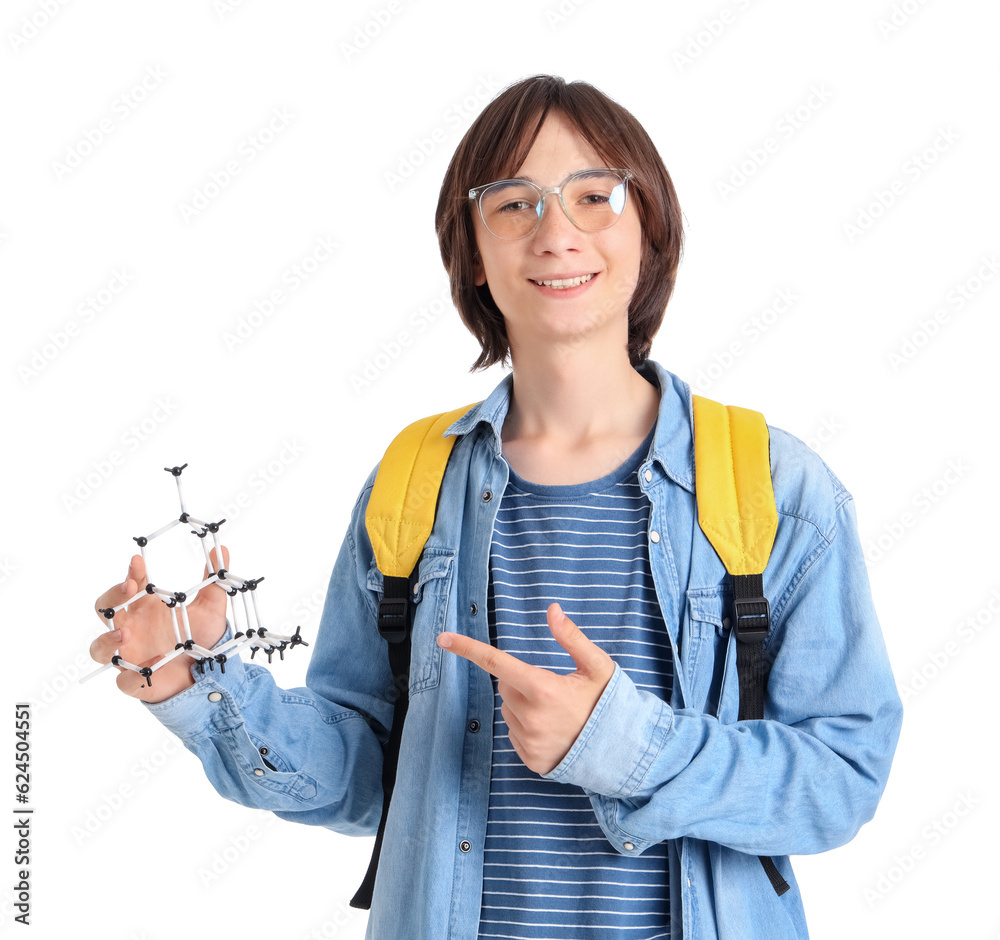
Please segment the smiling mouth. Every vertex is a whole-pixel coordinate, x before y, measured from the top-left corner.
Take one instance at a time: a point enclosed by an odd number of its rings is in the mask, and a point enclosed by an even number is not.
[[[549,287],[557,289],[566,289],[578,286],[591,280],[596,274],[589,274],[567,279],[539,280],[531,279],[536,285]]]

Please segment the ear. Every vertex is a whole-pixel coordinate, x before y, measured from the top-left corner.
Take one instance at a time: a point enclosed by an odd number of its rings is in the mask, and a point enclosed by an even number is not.
[[[486,280],[485,269],[481,257],[477,251],[473,260],[473,266],[474,282],[477,287],[480,287],[486,284]]]

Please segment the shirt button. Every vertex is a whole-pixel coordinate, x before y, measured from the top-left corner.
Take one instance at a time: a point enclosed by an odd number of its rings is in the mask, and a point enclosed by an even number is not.
[[[259,748],[259,753],[262,755],[266,755],[270,752],[266,746],[263,746]]]
[[[209,701],[213,702],[217,702],[222,699],[222,692],[214,691],[210,693],[209,692],[208,697]]]
[[[632,851],[635,847],[633,843],[629,842],[625,842],[624,844],[623,842],[623,847],[628,851]]]
[[[479,732],[481,726],[480,721],[476,719],[472,719],[468,724],[468,730],[473,733]]]
[[[654,543],[658,543],[660,537],[657,531],[654,530],[650,532],[650,540]]]
[[[644,479],[645,477],[646,482],[650,482],[652,479],[652,474],[650,469],[647,469],[644,474]]]
[[[462,840],[459,845],[460,850],[464,853],[468,853],[472,849],[471,843],[467,840]]]
[[[264,775],[264,770],[263,770],[259,768],[255,768],[254,770],[254,774],[259,776]]]
[[[492,499],[493,495],[492,490],[487,490],[483,492],[482,498],[484,502],[488,502]]]
[[[470,615],[476,615],[478,611],[478,605],[474,602],[470,604]]]

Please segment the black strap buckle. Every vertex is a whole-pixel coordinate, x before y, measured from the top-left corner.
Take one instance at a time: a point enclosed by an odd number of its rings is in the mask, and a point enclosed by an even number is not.
[[[407,597],[384,598],[379,601],[377,624],[380,635],[390,643],[401,643],[408,637],[410,626],[410,602]]]
[[[746,643],[759,643],[765,641],[770,629],[770,612],[768,599],[762,596],[734,598],[734,621],[737,640]]]

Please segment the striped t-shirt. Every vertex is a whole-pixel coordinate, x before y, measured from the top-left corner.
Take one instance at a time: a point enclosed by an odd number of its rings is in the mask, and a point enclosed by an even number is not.
[[[499,648],[527,662],[564,674],[575,670],[572,659],[553,638],[547,626],[546,609],[553,601],[643,689],[669,701],[672,682],[672,655],[650,572],[647,544],[649,502],[638,483],[637,472],[649,449],[653,432],[620,468],[595,481],[571,485],[540,485],[526,481],[511,470],[496,519],[490,557],[489,622],[492,640]],[[656,844],[637,857],[622,856],[610,845],[597,822],[589,799],[581,788],[544,779],[523,764],[510,743],[497,694],[494,715],[494,746],[485,850],[483,892],[479,937],[525,940],[595,938],[607,940],[664,940],[670,936],[667,843]]]

